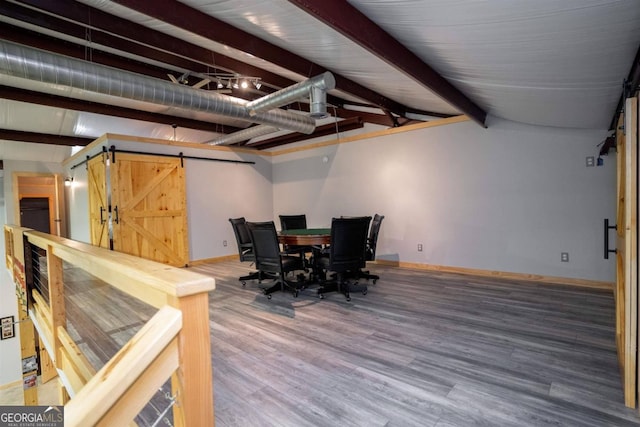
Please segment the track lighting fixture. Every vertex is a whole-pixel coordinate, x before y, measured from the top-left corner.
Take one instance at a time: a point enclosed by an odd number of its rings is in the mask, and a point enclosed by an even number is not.
[[[201,77],[207,76],[207,79],[214,81],[218,90],[227,89],[246,89],[253,85],[258,91],[262,85],[260,77],[250,76],[245,76],[240,74],[230,73],[204,73]]]

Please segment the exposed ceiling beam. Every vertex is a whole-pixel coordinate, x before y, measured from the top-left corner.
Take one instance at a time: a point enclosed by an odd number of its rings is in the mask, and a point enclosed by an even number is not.
[[[420,120],[414,120],[405,118],[397,117],[395,122],[386,114],[379,114],[343,108],[328,108],[327,112],[333,116],[345,119],[356,117],[361,118],[363,122],[375,124],[390,127],[404,126],[404,125],[416,122],[423,122]],[[297,104],[290,105],[289,108],[295,109],[301,111],[309,111],[309,103],[295,103]]]
[[[277,89],[287,87],[297,82],[186,41],[146,27],[73,0],[59,0],[47,2],[35,0],[20,0],[26,7],[8,4],[0,4],[0,13],[30,24],[45,28],[73,37],[90,40],[91,44],[108,46],[114,49],[175,66],[177,68],[202,73],[221,71],[237,73],[243,75],[260,77],[264,83]],[[179,55],[171,53],[179,51]]]
[[[464,94],[397,40],[350,4],[342,0],[288,0],[293,4],[315,17],[385,61],[389,64],[431,90],[485,128],[486,113]]]
[[[336,81],[336,88],[351,94],[383,109],[391,111],[403,117],[407,109],[405,106],[319,65],[241,30],[213,17],[175,0],[113,0],[114,2],[136,11],[163,21],[201,36],[237,49],[268,61],[306,77],[318,75],[326,71],[330,71],[334,74]]]
[[[0,30],[0,37],[19,43],[38,48],[81,59],[89,59],[94,62],[162,79],[166,79],[173,70],[150,65],[101,51],[101,46],[108,46],[113,49],[156,61],[183,70],[188,70],[202,73],[213,72],[218,69],[207,69],[206,62],[214,63],[224,70],[228,67],[234,67],[233,71],[241,74],[260,76],[266,84],[262,89],[262,93],[270,93],[276,88],[291,86],[296,82],[179,39],[126,20],[72,0],[60,0],[49,2],[22,0],[25,6],[7,2],[0,2],[0,14],[24,22],[33,26],[47,29],[80,40],[89,39],[93,48],[89,50],[85,46],[65,41],[20,27],[5,24]],[[379,114],[361,114],[365,122],[394,126],[389,120],[382,121]],[[328,102],[332,105],[342,106],[346,104],[361,105],[371,107],[370,104],[351,102],[328,94]],[[261,96],[240,90],[235,92],[234,96],[251,100]],[[437,113],[407,109],[407,111],[425,115],[437,115]],[[180,55],[171,54],[165,50],[179,48]],[[131,41],[130,37],[136,37],[136,41]],[[158,43],[155,47],[149,46],[153,43]],[[354,116],[347,113],[346,118]]]
[[[58,54],[85,60],[88,55],[87,50],[82,46],[70,42],[64,41],[11,25],[5,24],[0,26],[0,38]],[[112,54],[96,50],[90,53],[90,61],[96,63],[161,79],[167,79],[167,72],[173,71],[171,70],[153,66],[129,59],[127,59]]]
[[[364,126],[362,118],[358,117],[354,117],[345,120],[316,127],[316,130],[310,135],[299,133],[293,133],[259,141],[245,146],[255,148],[262,150],[305,140],[361,128]]]
[[[70,136],[56,135],[32,132],[21,131],[5,129],[0,129],[0,140],[7,140],[55,145],[70,146],[85,146],[94,141],[96,138],[74,137]]]
[[[175,125],[181,128],[186,128],[219,133],[230,133],[238,131],[243,129],[240,128],[175,116],[138,110],[129,108],[110,105],[49,94],[23,89],[0,85],[0,98],[29,103],[73,110],[76,111],[85,111],[98,114],[162,124],[170,126]]]
[[[623,90],[612,119],[609,130],[615,130],[618,120],[619,115],[622,113],[626,97],[635,95],[640,89],[640,46],[637,51],[628,75],[624,83]]]

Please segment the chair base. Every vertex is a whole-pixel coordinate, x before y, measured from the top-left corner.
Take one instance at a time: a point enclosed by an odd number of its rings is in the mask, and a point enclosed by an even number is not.
[[[351,300],[350,292],[362,292],[363,296],[367,294],[368,288],[366,284],[359,284],[358,281],[350,281],[346,280],[344,275],[337,275],[335,279],[328,282],[323,283],[317,291],[319,299],[324,299],[324,294],[330,292],[339,292],[345,295],[347,301]]]
[[[247,281],[253,280],[257,280],[260,282],[261,280],[268,279],[275,279],[277,276],[271,274],[258,271],[255,271],[247,275],[243,276],[242,276],[238,279],[241,283],[243,287],[245,286]]]
[[[304,281],[300,281],[300,276],[304,277],[304,275],[298,275],[298,282],[291,282],[285,279],[280,277],[276,277],[274,283],[267,287],[263,288],[263,293],[267,296],[268,300],[272,298],[271,294],[278,291],[287,291],[292,292],[294,298],[297,298],[300,290],[304,289],[307,283]]]
[[[360,278],[373,281],[373,285],[377,283],[375,282],[381,278],[378,275],[372,274],[368,271],[359,270],[358,274],[358,278]]]

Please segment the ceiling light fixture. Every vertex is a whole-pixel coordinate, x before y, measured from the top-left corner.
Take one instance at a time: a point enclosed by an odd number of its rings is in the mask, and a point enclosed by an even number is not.
[[[250,76],[246,76],[234,73],[205,73],[197,75],[202,78],[206,77],[216,82],[216,89],[222,89],[224,88],[229,89],[247,89],[252,85],[258,90],[262,85],[260,77]]]

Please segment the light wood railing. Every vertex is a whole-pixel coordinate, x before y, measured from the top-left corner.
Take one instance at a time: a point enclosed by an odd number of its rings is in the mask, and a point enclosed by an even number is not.
[[[32,321],[63,385],[61,389],[61,403],[65,403],[65,426],[134,425],[133,420],[160,387],[170,378],[175,399],[173,418],[175,426],[214,426],[208,304],[208,292],[215,288],[215,279],[195,273],[63,238],[18,227],[5,226],[6,263],[16,285],[19,309],[23,314],[27,311],[26,300],[30,298],[27,321],[20,323],[23,358],[36,346],[33,340],[33,331],[21,331],[31,327]],[[109,285],[158,309],[157,313],[97,372],[67,332],[64,291],[65,287],[63,266],[65,262],[84,271]],[[46,257],[47,296],[30,286],[39,273],[38,261],[30,258],[37,252]],[[33,402],[25,391],[25,402]]]

